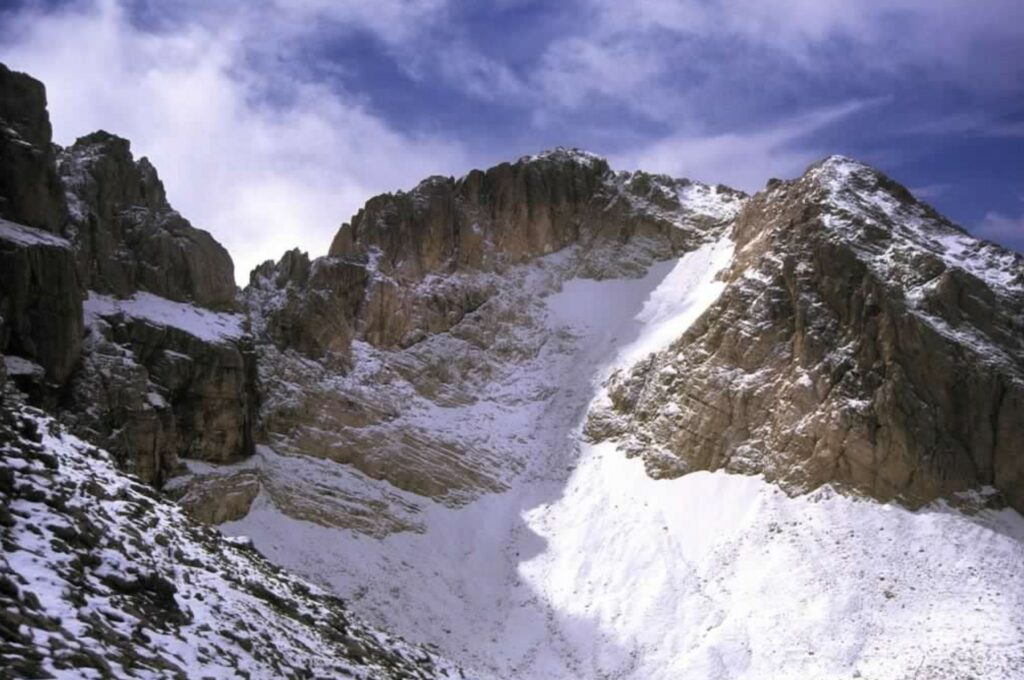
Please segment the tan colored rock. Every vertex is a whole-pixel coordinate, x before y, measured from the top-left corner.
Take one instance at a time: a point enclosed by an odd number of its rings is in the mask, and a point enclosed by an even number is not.
[[[224,475],[209,475],[191,481],[185,494],[181,497],[177,501],[194,520],[214,525],[241,519],[247,514],[261,487],[258,473],[251,471],[242,471]]]
[[[622,438],[630,450],[642,455],[652,476],[675,476],[692,470],[721,468],[746,473],[761,473],[796,491],[831,483],[850,486],[882,500],[897,498],[913,505],[977,486],[994,486],[1018,509],[1024,508],[1024,342],[1020,324],[1024,305],[1022,256],[970,238],[878,172],[842,159],[829,159],[795,182],[775,184],[749,202],[736,224],[737,255],[723,296],[668,350],[610,381],[610,406],[591,415],[588,431],[593,438]],[[973,260],[953,260],[960,248],[976,251]]]

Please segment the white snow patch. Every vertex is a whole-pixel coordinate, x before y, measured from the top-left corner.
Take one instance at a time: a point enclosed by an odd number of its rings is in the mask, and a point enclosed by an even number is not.
[[[0,218],[0,239],[6,240],[22,246],[30,246],[43,245],[70,248],[70,243],[65,239],[43,230],[23,225]]]
[[[84,305],[86,316],[101,317],[122,314],[159,325],[172,327],[186,332],[204,341],[215,343],[240,339],[243,334],[242,324],[244,319],[242,315],[208,310],[188,303],[172,301],[146,292],[137,292],[131,298],[120,299],[90,291]]]
[[[26,358],[15,356],[6,355],[3,357],[6,371],[9,376],[27,376],[42,377],[45,372],[42,366]]]

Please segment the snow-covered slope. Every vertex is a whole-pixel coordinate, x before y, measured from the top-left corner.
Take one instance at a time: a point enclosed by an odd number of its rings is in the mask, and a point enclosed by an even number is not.
[[[714,301],[724,285],[716,276],[728,263],[733,244],[724,237],[678,259],[653,265],[643,278],[554,281],[544,276],[523,276],[516,287],[536,304],[522,308],[547,340],[508,369],[493,362],[475,400],[422,410],[419,421],[466,438],[486,438],[523,465],[501,478],[506,488],[454,509],[361,475],[350,467],[264,451],[265,487],[248,516],[223,529],[247,535],[274,561],[314,578],[350,599],[356,610],[415,639],[429,641],[474,670],[474,677],[529,678],[735,678],[966,677],[1014,678],[1024,666],[1024,543],[1024,523],[1017,513],[985,511],[970,517],[937,504],[915,512],[822,490],[793,499],[760,478],[701,472],[670,481],[655,481],[613,444],[586,444],[581,423],[591,404],[606,401],[605,378],[673,342]],[[272,492],[299,469],[320,496],[375,493],[381,508],[401,511],[415,530],[391,533],[296,519]],[[555,254],[530,266],[548,272],[564,254]]]
[[[343,601],[273,567],[243,539],[228,540],[215,529],[195,524],[179,509],[115,468],[108,454],[64,433],[52,418],[10,400],[0,407],[0,533],[4,548],[0,563],[0,677],[271,678],[337,677],[368,678],[455,677],[457,670],[428,652],[370,628],[350,616]]]

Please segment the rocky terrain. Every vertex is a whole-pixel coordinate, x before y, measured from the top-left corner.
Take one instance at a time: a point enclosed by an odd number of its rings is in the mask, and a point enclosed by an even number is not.
[[[1024,510],[1024,266],[1021,255],[975,239],[934,212],[881,173],[848,159],[834,156],[813,167],[799,180],[776,183],[746,204],[734,227],[737,255],[724,277],[729,284],[705,316],[666,350],[613,377],[608,404],[593,413],[587,430],[594,438],[621,437],[655,477],[676,476],[704,468],[763,474],[797,492],[837,482],[881,500],[898,499],[913,506],[979,486],[995,487],[1017,510]]]
[[[192,522],[178,507],[155,494],[152,489],[119,472],[109,454],[67,434],[53,418],[8,396],[0,409],[0,533],[4,551],[0,566],[0,676],[14,678],[76,677],[405,678],[457,677],[457,670],[428,651],[373,630],[352,617],[343,601],[270,565],[244,540],[227,539],[214,529]]]
[[[101,130],[62,149],[53,144],[41,83],[0,67],[0,345],[8,395],[2,412],[5,477],[5,652],[27,674],[91,667],[100,675],[193,675],[196,669],[275,676],[444,677],[453,659],[472,677],[552,678],[789,677],[1013,677],[1024,665],[1024,575],[1024,386],[1024,257],[969,235],[877,170],[843,157],[826,158],[792,181],[773,180],[756,196],[691,180],[614,169],[592,153],[562,148],[373,198],[338,233],[322,258],[293,250],[254,269],[244,290],[235,288],[232,260],[217,242],[172,209],[153,164],[133,157],[128,141]],[[431,654],[358,624],[357,618],[436,649]],[[323,592],[271,567],[255,552],[318,583]],[[196,520],[254,540],[232,542]]]
[[[255,357],[238,315],[232,258],[208,233],[193,227],[170,206],[156,171],[147,159],[134,160],[128,141],[102,131],[84,137],[64,150],[53,145],[43,86],[29,76],[0,69],[5,134],[21,155],[4,156],[3,172],[11,172],[0,203],[0,257],[2,272],[0,349],[9,356],[12,378],[38,403],[59,414],[75,432],[110,451],[128,471],[157,486],[180,469],[179,457],[222,462],[244,459],[253,452],[257,401]]]

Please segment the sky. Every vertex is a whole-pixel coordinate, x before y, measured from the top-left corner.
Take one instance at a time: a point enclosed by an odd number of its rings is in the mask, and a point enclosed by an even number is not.
[[[0,61],[45,82],[56,143],[65,145],[98,128],[130,138],[136,156],[148,156],[158,169],[174,207],[229,248],[242,284],[253,266],[293,247],[324,255],[335,232],[368,198],[381,192],[408,189],[429,175],[456,175],[555,146],[579,147],[604,155],[616,169],[660,172],[756,191],[771,177],[792,178],[825,154],[842,153],[877,166],[976,235],[1024,250],[1024,2],[1016,0],[592,0],[472,2],[468,0],[0,0]]]

